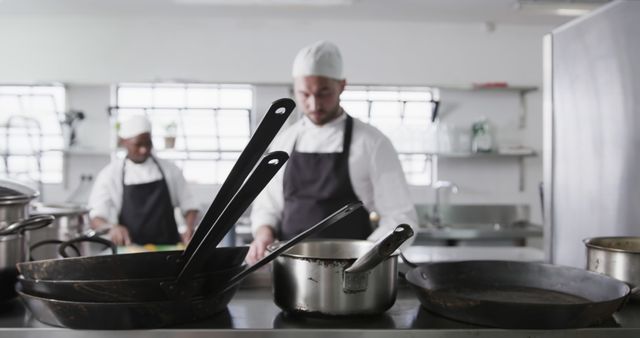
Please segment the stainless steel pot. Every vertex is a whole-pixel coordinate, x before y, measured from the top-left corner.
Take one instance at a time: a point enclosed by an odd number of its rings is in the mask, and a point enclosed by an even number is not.
[[[593,271],[605,274],[635,286],[640,286],[640,237],[595,237],[583,240],[587,248],[587,269]]]
[[[273,290],[275,303],[286,312],[335,316],[377,314],[384,312],[395,303],[397,291],[397,249],[404,241],[412,236],[413,232],[408,225],[400,225],[397,229],[377,243],[353,240],[333,240],[311,241],[298,244],[287,251],[275,260],[273,266]],[[269,252],[277,249],[281,245],[277,243],[269,246]]]
[[[89,209],[79,205],[67,204],[35,204],[31,214],[34,215],[51,215],[55,217],[55,221],[48,226],[38,231],[31,234],[30,241],[32,247],[43,241],[55,239],[56,240],[65,241],[77,238],[83,235],[84,231],[89,229]],[[46,259],[59,258],[57,245],[45,245],[31,251],[31,256],[35,259]],[[89,250],[89,243],[85,243],[79,248],[82,255],[87,255]]]
[[[51,216],[46,216],[35,216],[11,224],[0,231],[0,301],[12,298],[15,294],[14,287],[18,273],[16,264],[27,260],[28,254],[25,236],[27,231],[39,229],[50,224],[55,219]]]
[[[3,179],[0,179],[0,229],[5,228],[11,224],[27,218],[29,217],[29,203],[39,195],[38,192],[16,181]]]

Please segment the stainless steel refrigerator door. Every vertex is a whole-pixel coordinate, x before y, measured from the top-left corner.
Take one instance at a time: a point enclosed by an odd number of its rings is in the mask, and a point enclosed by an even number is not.
[[[551,115],[552,133],[545,132],[546,137],[551,139],[551,153],[545,156],[552,161],[546,163],[545,177],[549,210],[547,219],[550,238],[548,252],[553,263],[585,268],[586,264],[586,251],[582,239],[594,236],[640,235],[640,19],[640,1],[617,1],[585,17],[552,31],[552,110]]]

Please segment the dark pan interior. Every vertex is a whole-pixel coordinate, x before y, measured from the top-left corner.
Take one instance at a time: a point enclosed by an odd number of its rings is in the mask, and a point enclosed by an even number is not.
[[[178,271],[176,261],[181,255],[183,251],[167,251],[163,252],[154,252],[99,256],[44,260],[31,262],[19,263],[18,268],[23,276],[28,279],[51,280],[104,280],[150,278],[160,278],[176,275]],[[248,251],[248,245],[239,247],[225,247],[217,248],[208,260],[201,272],[212,272],[238,266],[242,264]]]

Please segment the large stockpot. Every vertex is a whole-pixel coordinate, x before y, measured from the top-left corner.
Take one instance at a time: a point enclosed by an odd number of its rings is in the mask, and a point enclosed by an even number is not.
[[[350,315],[366,315],[383,313],[395,303],[397,292],[397,248],[414,233],[408,225],[401,225],[394,231],[377,243],[361,240],[314,240],[296,245],[275,260],[273,266],[273,291],[275,303],[286,312],[309,315],[345,316]],[[281,244],[276,243],[269,246],[268,251],[276,250]]]
[[[16,181],[4,179],[0,179],[0,229],[5,228],[11,224],[19,221],[28,218],[30,209],[29,206],[30,202],[40,194],[36,191]]]
[[[28,252],[25,237],[27,231],[35,230],[48,225],[53,221],[53,216],[43,215],[41,216],[34,216],[11,224],[0,231],[0,301],[9,299],[16,295],[14,288],[18,272],[15,264],[23,262],[27,259]]]
[[[635,286],[640,286],[640,237],[635,237],[624,236],[620,237],[597,237],[585,239],[584,242],[587,248],[587,270],[605,274]],[[637,296],[632,297],[637,299]]]

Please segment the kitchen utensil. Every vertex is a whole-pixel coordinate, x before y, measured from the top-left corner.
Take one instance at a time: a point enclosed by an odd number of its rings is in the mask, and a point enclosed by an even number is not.
[[[193,236],[182,257],[191,257],[197,248],[196,244],[201,243],[203,239],[214,225],[216,220],[243,183],[262,155],[294,109],[296,104],[293,100],[286,98],[275,100],[263,118],[246,146],[231,170],[227,178],[220,188],[214,200],[205,214]],[[223,237],[226,233],[214,228],[214,232],[211,235],[214,248]]]
[[[292,248],[276,260],[273,267],[273,279],[274,299],[277,305],[286,312],[308,315],[316,314],[333,316],[378,314],[384,312],[394,304],[397,291],[397,248],[407,239],[413,235],[412,229],[403,223],[377,243],[353,240],[319,240],[302,243]],[[269,250],[276,250],[280,248],[280,244],[270,245]]]
[[[26,277],[20,281],[32,281],[42,284],[42,291],[47,286],[49,291],[46,295],[52,298],[63,300],[80,299],[94,301],[120,301],[129,295],[145,294],[149,289],[164,290],[155,294],[155,300],[166,300],[173,297],[188,297],[202,294],[204,290],[194,287],[191,277],[203,271],[203,266],[211,263],[206,260],[213,255],[218,256],[218,249],[209,246],[211,238],[207,235],[186,262],[184,268],[166,260],[163,264],[177,267],[169,274],[157,275],[157,271],[151,270],[149,265],[137,265],[132,267],[136,271],[120,271],[130,259],[141,260],[140,256],[147,256],[148,253],[113,256],[109,265],[98,263],[91,257],[39,261],[19,264],[18,269]],[[275,152],[267,155],[233,198],[218,220],[217,226],[228,230],[237,220],[244,211],[288,159],[288,155],[283,152]],[[110,277],[100,278],[96,276],[96,270],[110,270]],[[62,283],[55,283],[55,280],[65,280],[76,286],[72,288],[64,286],[57,288]],[[84,271],[65,274],[60,274],[63,268]],[[27,272],[35,269],[39,271],[40,278],[35,278]],[[92,283],[90,290],[85,287],[84,282],[89,280],[100,281]],[[42,274],[43,270],[52,271],[55,275]],[[23,285],[25,290],[30,293],[29,286]],[[114,274],[113,270],[120,270],[119,274]],[[214,272],[217,268],[205,272]],[[171,283],[166,281],[170,279],[175,281]],[[114,286],[114,280],[119,280]],[[140,282],[144,278],[147,282]],[[140,301],[135,298],[131,301]],[[246,255],[246,251],[241,252]]]
[[[585,327],[596,324],[607,319],[623,306],[632,293],[637,293],[640,289],[631,290],[628,285],[608,276],[576,268],[539,263],[507,261],[472,261],[429,263],[416,266],[403,258],[406,263],[415,267],[406,274],[406,279],[416,292],[424,308],[440,315],[453,319],[479,325],[513,329],[557,329]]]
[[[595,272],[602,273],[635,286],[640,286],[640,237],[624,236],[618,237],[600,237],[588,238],[583,241],[587,248],[587,269]],[[635,294],[634,299],[638,298]]]
[[[53,220],[53,216],[35,216],[6,226],[0,236],[0,301],[6,300],[12,298],[16,295],[14,287],[18,273],[16,266],[17,263],[25,261],[27,257],[24,232],[37,229],[49,225]]]
[[[155,328],[184,323],[209,317],[225,309],[235,292],[238,284],[252,272],[265,265],[277,257],[283,252],[306,238],[338,222],[362,206],[362,202],[356,202],[345,206],[306,231],[298,235],[282,245],[279,250],[271,252],[252,266],[233,277],[206,296],[197,298],[179,298],[166,301],[136,302],[122,303],[78,302],[39,297],[20,290],[19,293],[26,306],[38,320],[47,324],[78,329],[130,329]]]

